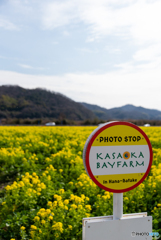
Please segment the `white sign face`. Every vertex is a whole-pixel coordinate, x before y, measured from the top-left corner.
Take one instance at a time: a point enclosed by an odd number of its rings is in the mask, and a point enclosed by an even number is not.
[[[130,190],[136,187],[145,179],[149,172],[151,167],[152,161],[152,150],[150,142],[148,138],[144,132],[139,128],[131,123],[123,122],[112,122],[102,126],[94,131],[90,136],[87,141],[85,146],[83,155],[85,168],[88,174],[95,183],[100,187],[107,191],[116,192],[125,192]]]
[[[112,216],[107,216],[88,218],[84,218],[83,221],[83,240],[99,240],[101,235],[101,240],[108,240],[106,239],[115,240],[117,239],[122,240],[126,240],[124,239],[133,240],[151,240],[152,238],[152,217],[150,216],[145,216],[145,213],[141,214],[141,213],[137,214],[124,214],[124,217],[120,220],[113,220]],[[159,239],[159,237],[158,237],[154,239]]]

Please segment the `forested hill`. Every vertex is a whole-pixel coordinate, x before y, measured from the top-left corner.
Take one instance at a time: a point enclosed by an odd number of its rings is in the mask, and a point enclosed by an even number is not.
[[[95,114],[81,104],[76,102],[61,94],[60,93],[52,92],[40,88],[29,90],[31,89],[25,89],[21,87],[17,86],[0,86],[0,119],[5,118],[32,118],[30,119],[37,118],[42,118],[65,119],[74,120],[76,121],[88,119],[95,119]]]
[[[21,87],[17,86],[0,86],[0,123],[2,119],[39,119],[58,120],[60,123],[63,120],[81,121],[90,120],[92,122],[96,120],[101,120],[105,121],[114,120],[154,120],[161,121],[161,111],[156,110],[152,109],[148,109],[141,107],[136,107],[132,105],[126,105],[121,107],[109,109],[99,107],[99,106],[86,103],[80,103],[76,102],[65,96],[60,93],[48,91],[44,89],[39,88],[35,89],[25,89]]]

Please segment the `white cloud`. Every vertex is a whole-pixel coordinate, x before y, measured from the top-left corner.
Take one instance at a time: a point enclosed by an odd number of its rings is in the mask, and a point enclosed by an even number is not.
[[[105,36],[110,34],[124,38],[128,39],[132,39],[136,44],[143,44],[153,42],[159,42],[161,39],[160,27],[161,17],[160,11],[161,7],[161,1],[153,1],[141,0],[133,1],[128,0],[122,1],[106,0],[84,0],[80,1],[76,0],[74,1],[66,0],[68,1],[54,2],[48,2],[44,4],[43,8],[43,24],[44,28],[49,29],[53,29],[57,27],[64,26],[70,24],[83,23],[88,26],[89,32],[90,34],[89,39],[93,39]]]
[[[19,27],[15,25],[15,24],[11,22],[7,19],[5,18],[7,17],[1,16],[0,17],[0,28],[2,28],[8,30],[19,30]]]
[[[43,27],[46,29],[53,29],[57,27],[63,26],[68,24],[76,18],[77,10],[76,12],[75,5],[72,1],[62,1],[60,2],[53,2],[45,3],[43,7],[44,14],[43,15]]]
[[[117,4],[113,4],[113,7],[109,4],[113,1],[102,1],[99,3],[93,4],[91,1],[91,5],[87,8],[83,7],[84,5],[82,4],[81,18],[88,24],[90,24],[90,27],[94,36],[98,37],[111,34],[117,36],[124,38],[131,39],[137,44],[143,44],[151,42],[159,42],[161,39],[161,34],[159,30],[160,28],[161,16],[160,12],[161,6],[161,1],[156,1],[149,3],[145,0],[140,0],[138,1],[133,1],[129,4],[125,1],[126,4],[119,8]]]
[[[55,45],[59,44],[59,42],[57,41],[52,41],[52,44]]]
[[[8,58],[0,55],[0,58],[2,59],[6,59]]]
[[[126,0],[122,1],[116,0],[73,0],[75,1],[69,0],[54,1],[48,0],[44,1],[33,0],[35,1],[27,0],[23,1],[19,0],[9,0],[8,9],[8,13],[16,19],[23,15],[23,20],[30,22],[31,18],[33,22],[38,20],[42,21],[42,25],[44,29],[52,30],[52,29],[64,26],[83,23],[88,31],[88,42],[98,38],[110,35],[116,36],[123,39],[128,39],[135,44],[140,45],[155,43],[160,42],[161,38],[160,26],[161,18],[160,10],[161,8],[161,1],[157,0],[150,1],[146,0]],[[14,29],[16,27],[11,20],[3,19],[0,22],[0,26],[10,29]]]
[[[25,15],[28,15],[32,13],[35,6],[34,2],[37,3],[35,2],[39,3],[38,2],[37,0],[36,1],[26,0],[20,1],[22,0],[8,0],[8,6],[11,7],[12,11],[16,13],[16,14],[20,14],[20,15],[22,14],[25,18]],[[38,4],[37,7],[38,9]],[[31,15],[30,16],[31,18]]]
[[[140,61],[156,61],[156,59],[160,58],[161,52],[161,43],[156,43],[158,44],[153,44],[146,47],[143,47],[136,52],[133,57],[135,59],[133,60]]]
[[[97,49],[83,48],[77,48],[78,51],[82,53],[90,53],[88,54],[93,53],[98,53],[98,50]]]
[[[17,65],[25,69],[31,69],[40,70],[44,70],[46,68],[39,67],[35,67],[25,64],[20,64],[20,63]]]
[[[125,69],[107,73],[105,74],[84,73],[76,74],[70,73],[59,76],[31,75],[20,74],[14,72],[0,71],[1,78],[0,85],[8,84],[19,85],[26,88],[34,88],[39,87],[48,89],[54,91],[59,92],[67,96],[76,101],[81,101],[93,104],[96,104],[103,107],[109,108],[121,106],[129,103],[138,106],[157,109],[161,110],[160,102],[160,98],[161,80],[160,82],[161,70],[159,66],[155,72],[150,68],[145,70],[141,69],[136,69],[131,66],[130,70],[126,68]]]
[[[2,25],[8,30],[18,30],[25,29],[27,26],[28,28],[31,26],[31,22],[33,26],[40,18],[41,20],[41,10],[40,12],[41,6],[41,0],[40,1],[36,0],[22,0],[24,1],[18,0],[6,0],[8,1],[4,1],[0,10],[0,26]]]
[[[27,69],[33,69],[33,67],[25,64],[17,64],[21,67]]]
[[[44,1],[40,0],[33,0],[35,1],[27,0],[23,1],[19,0],[9,0],[7,5],[6,12],[8,16],[17,20],[18,24],[20,24],[19,17],[24,16],[22,21],[31,22],[31,18],[33,22],[40,20],[44,29],[52,30],[52,29],[64,26],[83,23],[88,31],[88,42],[98,38],[110,35],[120,37],[123,39],[130,39],[135,44],[145,44],[160,42],[161,38],[160,26],[161,18],[160,10],[161,8],[161,1],[157,0],[150,1],[146,0],[122,0],[124,1],[114,0],[68,0],[54,1],[48,0]],[[10,20],[2,18],[0,21],[0,26],[9,29],[13,29],[17,28],[14,23]]]
[[[122,50],[119,48],[113,46],[109,46],[109,45],[105,47],[104,50],[114,54],[120,54]]]

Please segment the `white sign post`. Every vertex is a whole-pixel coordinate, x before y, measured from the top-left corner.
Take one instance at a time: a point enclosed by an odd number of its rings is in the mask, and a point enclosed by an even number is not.
[[[113,220],[120,219],[123,217],[123,193],[113,193]]]
[[[111,240],[122,239],[124,240],[134,238],[132,237],[137,236],[137,240],[152,239],[152,237],[147,234],[152,231],[152,217],[147,217],[147,213],[131,214],[123,214],[123,193],[132,190],[142,183],[149,173],[152,163],[152,148],[149,140],[146,134],[138,127],[133,124],[126,122],[109,122],[98,127],[89,137],[86,142],[83,153],[83,160],[86,171],[89,176],[98,186],[106,191],[113,192],[113,216],[88,218],[83,219],[83,240],[95,240],[99,238],[101,240],[107,239]],[[118,236],[118,227],[123,237]],[[98,237],[100,230],[102,235]],[[107,236],[110,232],[110,236],[108,239]]]

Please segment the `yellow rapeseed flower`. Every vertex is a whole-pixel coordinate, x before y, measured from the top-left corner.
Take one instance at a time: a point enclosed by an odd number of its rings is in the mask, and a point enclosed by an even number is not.
[[[70,183],[69,181],[69,185],[73,185],[73,184],[72,180]]]
[[[60,189],[59,192],[61,194],[65,193],[64,192],[64,189]]]
[[[56,207],[57,205],[57,201],[54,201],[53,203],[53,207]]]
[[[107,195],[103,195],[105,196],[102,196],[103,200],[105,200],[109,197]]]
[[[85,208],[89,211],[91,211],[92,210],[91,205],[86,205]]]
[[[46,210],[47,214],[50,214],[52,212],[50,211],[52,210],[48,209]]]
[[[50,201],[46,204],[50,207],[52,207],[52,202]]]
[[[69,200],[65,199],[64,202],[65,205],[69,204]]]
[[[129,200],[128,197],[125,197],[124,200]]]
[[[22,230],[25,230],[25,227],[23,226],[22,225],[20,229]]]
[[[11,186],[8,185],[4,188],[8,191],[11,190]]]
[[[78,205],[78,209],[83,209],[83,206],[82,205]]]
[[[63,231],[63,224],[60,222],[58,222],[56,223],[52,226],[53,231],[54,230],[56,230],[62,233]]]
[[[31,231],[30,234],[32,238],[34,238],[35,232],[36,231]]]
[[[84,200],[86,198],[84,194],[81,194],[81,198]]]
[[[35,216],[34,221],[40,221],[40,218],[37,216]]]
[[[57,201],[61,201],[62,199],[62,197],[61,196],[57,196]]]
[[[40,185],[42,189],[46,189],[46,185],[43,183],[40,184]]]
[[[70,225],[68,225],[69,230],[72,230],[72,226]]]
[[[24,187],[24,182],[22,181],[19,182],[19,187]]]
[[[35,225],[31,225],[31,229],[34,230],[38,229],[37,228]]]
[[[49,220],[53,220],[53,217],[51,216],[49,216]]]
[[[87,201],[89,201],[89,198],[87,197],[84,199]]]
[[[48,177],[47,177],[49,181],[51,180],[51,176],[49,174]]]
[[[71,208],[72,208],[76,209],[77,207],[77,205],[75,204],[71,204]]]

